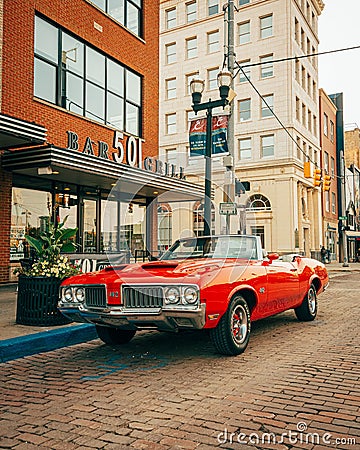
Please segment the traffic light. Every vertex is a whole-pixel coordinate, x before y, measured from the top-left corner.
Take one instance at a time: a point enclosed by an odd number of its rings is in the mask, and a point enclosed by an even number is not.
[[[306,161],[305,163],[304,161],[304,177],[307,178],[311,178],[311,172],[310,165],[310,161]]]
[[[329,175],[325,175],[324,178],[323,185],[323,189],[324,191],[328,191],[330,190],[331,180],[331,176]]]
[[[321,182],[321,169],[316,169],[314,170],[313,181],[313,185],[316,187],[320,186]]]
[[[250,182],[246,181],[241,181],[237,179],[235,179],[235,194],[238,196],[245,193],[246,191],[250,191]]]

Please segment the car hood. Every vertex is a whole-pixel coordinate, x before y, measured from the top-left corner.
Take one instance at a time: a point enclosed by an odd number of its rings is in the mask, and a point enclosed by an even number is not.
[[[203,258],[194,260],[155,261],[138,264],[132,264],[110,267],[104,269],[100,271],[78,275],[67,279],[63,283],[63,285],[76,284],[102,284],[125,283],[129,284],[136,283],[168,283],[173,282],[177,283],[182,282],[199,284],[201,280],[209,277],[213,277],[219,270],[227,266],[234,266],[234,260],[214,259]],[[244,265],[249,263],[244,261]],[[240,261],[236,262],[241,265]]]

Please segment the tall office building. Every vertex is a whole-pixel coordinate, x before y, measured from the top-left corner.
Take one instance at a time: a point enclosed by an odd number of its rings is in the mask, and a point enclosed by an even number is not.
[[[236,96],[231,105],[234,122],[234,135],[227,138],[234,141],[234,164],[235,176],[242,181],[250,181],[250,191],[236,199],[246,213],[246,232],[261,235],[266,249],[285,253],[295,251],[308,255],[319,250],[321,242],[321,188],[314,187],[312,178],[304,178],[304,161],[310,161],[311,175],[320,162],[318,76],[317,56],[304,57],[318,52],[318,19],[324,6],[323,0],[235,0],[234,41],[237,65],[234,75],[234,89]],[[161,0],[160,6],[160,155],[165,161],[174,162],[187,167],[188,178],[202,183],[204,175],[204,158],[189,156],[189,121],[193,116],[189,86],[191,79],[196,75],[206,81],[203,101],[220,98],[216,78],[226,59],[226,0]],[[218,213],[218,204],[222,201],[225,170],[222,157],[214,157],[212,175],[214,191],[215,232],[224,231],[224,220]],[[198,212],[202,205],[197,202],[192,205],[192,229],[195,234],[199,232]],[[242,228],[240,223],[244,216],[237,216],[238,224],[232,222],[232,232]],[[272,109],[279,120],[273,116]]]

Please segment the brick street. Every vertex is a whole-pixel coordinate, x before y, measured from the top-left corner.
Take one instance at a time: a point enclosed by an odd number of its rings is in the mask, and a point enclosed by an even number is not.
[[[337,273],[332,277],[329,289],[319,297],[319,315],[313,323],[299,323],[291,311],[254,324],[248,350],[238,357],[225,357],[216,354],[205,332],[188,332],[176,335],[152,332],[141,332],[130,343],[117,349],[105,346],[98,340],[1,364],[0,381],[0,448],[32,449],[39,448],[68,450],[73,449],[119,449],[126,448],[159,450],[172,449],[209,449],[218,447],[232,449],[330,449],[360,449],[360,405],[359,324],[360,320],[359,297],[360,273]]]

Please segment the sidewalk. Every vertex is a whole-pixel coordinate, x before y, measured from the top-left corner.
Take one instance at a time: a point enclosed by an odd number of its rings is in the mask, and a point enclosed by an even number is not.
[[[26,326],[15,323],[17,294],[16,292],[17,284],[10,284],[8,285],[0,285],[0,362],[4,362],[33,354],[52,350],[66,346],[88,341],[97,338],[95,327],[90,324],[72,324],[60,326],[46,327]],[[349,263],[349,267],[343,267],[342,263],[333,262],[326,265],[330,278],[343,274],[353,272],[360,272],[360,263]]]
[[[97,336],[94,325],[89,324],[72,324],[60,326],[48,327],[41,327],[20,325],[15,323],[16,313],[16,303],[17,299],[16,284],[10,284],[6,285],[0,285],[0,362],[4,362],[33,354],[51,350],[95,339]]]

